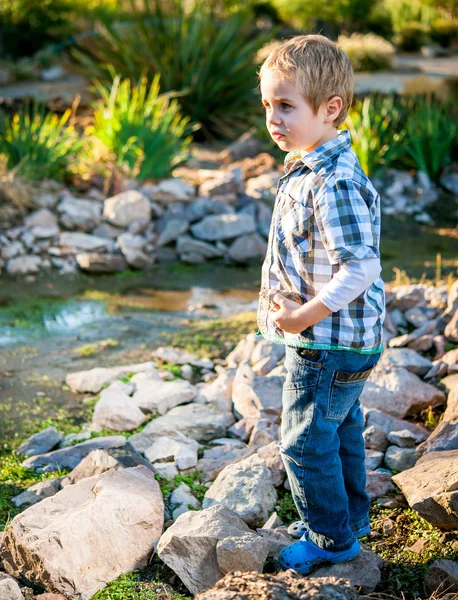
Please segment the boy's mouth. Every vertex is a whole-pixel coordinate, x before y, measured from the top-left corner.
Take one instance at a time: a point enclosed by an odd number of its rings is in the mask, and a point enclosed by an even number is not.
[[[277,140],[279,140],[285,137],[285,135],[280,133],[281,132],[274,132],[276,131],[272,132],[272,137]]]

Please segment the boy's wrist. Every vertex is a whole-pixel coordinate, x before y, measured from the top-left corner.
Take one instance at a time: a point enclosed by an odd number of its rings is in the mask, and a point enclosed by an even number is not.
[[[299,310],[300,316],[299,314],[300,323],[304,325],[303,330],[314,325],[333,312],[317,297],[315,298],[301,306]]]

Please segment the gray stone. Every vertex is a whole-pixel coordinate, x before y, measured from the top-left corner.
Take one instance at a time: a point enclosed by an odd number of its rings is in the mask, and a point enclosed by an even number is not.
[[[31,486],[25,491],[11,499],[12,503],[17,507],[21,507],[30,506],[39,502],[45,498],[55,495],[61,488],[62,477],[39,482]]]
[[[407,285],[402,285],[392,290],[396,294],[389,304],[389,309],[391,310],[396,308],[402,310],[402,311],[415,306],[425,306],[425,290],[429,287],[425,284],[411,284]]]
[[[86,251],[90,252],[111,250],[113,247],[112,241],[105,238],[100,238],[86,233],[78,232],[62,232],[58,239],[58,245],[74,252],[81,251]]]
[[[198,460],[198,451],[200,444],[194,440],[182,435],[178,431],[174,438],[167,436],[158,436],[149,448],[144,451],[145,456],[153,463],[164,462],[174,462],[179,470],[184,470],[196,467]]]
[[[366,490],[372,500],[391,493],[396,489],[391,480],[391,473],[380,472],[380,470],[375,471],[371,471],[367,470],[366,475],[367,481]]]
[[[166,363],[169,363],[177,365],[190,364],[196,367],[206,369],[213,369],[213,363],[210,359],[204,358],[200,358],[196,355],[188,352],[171,347],[160,347],[152,352],[152,356]]]
[[[262,152],[264,144],[261,140],[256,137],[256,130],[251,130],[246,132],[229,145],[219,154],[219,158],[222,162],[227,164],[247,158],[253,158]]]
[[[423,436],[419,436],[413,432],[406,430],[401,430],[399,431],[393,431],[387,434],[387,438],[390,443],[399,447],[404,448],[415,448],[416,444],[421,443]]]
[[[445,386],[448,392],[447,403],[445,412],[443,416],[443,421],[454,422],[458,422],[458,374],[453,374],[455,375],[450,375],[441,380],[441,384]]]
[[[119,378],[124,377],[133,373],[140,373],[144,372],[149,373],[153,377],[157,374],[158,380],[161,380],[152,360],[147,362],[108,368],[102,368],[98,367],[88,370],[75,372],[67,375],[65,381],[72,391],[76,393],[91,393],[96,394],[100,392],[107,384],[111,384]]]
[[[162,181],[156,186],[143,186],[142,192],[149,197],[152,201],[167,205],[173,202],[191,202],[195,196],[195,191],[193,187],[180,178],[170,178]]]
[[[446,594],[445,598],[450,594],[458,593],[458,564],[455,560],[440,559],[433,562],[426,573],[425,580],[425,588],[428,595]]]
[[[388,446],[388,442],[386,433],[381,429],[372,425],[363,430],[363,437],[365,441],[365,447],[369,449],[380,451],[385,451]]]
[[[93,200],[75,198],[66,194],[63,199],[58,205],[56,209],[59,214],[60,223],[66,228],[70,230],[90,231],[100,224],[103,206],[101,202]]]
[[[267,519],[277,501],[277,494],[273,485],[270,472],[256,457],[250,457],[237,463],[224,468],[206,493],[202,505],[204,509],[220,504],[233,511],[248,524],[257,527],[261,527]]]
[[[282,408],[282,394],[284,379],[283,377],[266,377],[255,374],[247,362],[239,366],[234,379],[232,397],[235,411],[243,417],[249,417],[258,419],[265,417],[278,422]]]
[[[142,424],[147,421],[147,417],[138,406],[133,398],[117,387],[115,382],[101,392],[99,401],[95,405],[92,421],[93,425],[121,432],[126,431],[132,431],[138,428]]]
[[[211,244],[195,239],[188,235],[181,235],[177,240],[176,249],[179,255],[188,254],[194,254],[202,257],[206,259],[218,258],[223,256],[223,251]]]
[[[17,448],[16,452],[25,456],[31,456],[47,452],[56,447],[62,440],[64,436],[53,426],[51,426],[31,436]]]
[[[18,256],[9,260],[6,265],[6,271],[11,275],[22,275],[35,274],[39,272],[42,266],[42,260],[39,256],[31,255],[26,256]]]
[[[24,600],[24,597],[18,585],[14,579],[10,577],[0,578],[0,600]]]
[[[269,542],[265,540],[256,533],[247,533],[237,536],[231,536],[217,542],[216,550],[218,566],[223,574],[241,570],[262,572],[265,561],[269,553],[270,547]]]
[[[116,255],[104,254],[93,252],[84,252],[76,255],[76,260],[79,266],[82,270],[94,273],[106,273],[106,274],[119,272],[127,269],[127,263],[122,255]]]
[[[122,445],[126,443],[124,436],[109,436],[105,437],[101,437],[89,440],[68,448],[64,448],[47,453],[34,456],[27,459],[21,464],[25,467],[35,469],[39,472],[48,472],[57,471],[61,469],[74,469],[92,450]]]
[[[380,451],[370,449],[366,449],[366,457],[365,461],[366,469],[370,470],[374,470],[378,468],[381,464],[383,460],[384,453]]]
[[[212,197],[224,195],[244,193],[244,187],[241,175],[241,171],[238,167],[230,171],[225,172],[220,170],[213,171],[214,175],[202,183],[199,189],[199,193],[203,196],[208,196]]]
[[[391,470],[399,472],[407,470],[413,467],[417,460],[416,450],[413,448],[401,448],[397,446],[389,446],[385,454],[385,458],[384,460],[387,467]]]
[[[178,381],[164,382],[154,381],[150,387],[145,387],[135,392],[131,401],[143,411],[156,414],[164,415],[173,408],[179,405],[191,402],[195,397],[198,389],[187,381],[179,380]]]
[[[256,225],[253,216],[241,214],[224,214],[222,215],[213,215],[206,217],[201,221],[191,226],[192,233],[196,238],[208,241],[213,241],[229,239],[238,237],[247,234],[256,232]]]
[[[274,203],[277,189],[278,181],[281,175],[276,171],[271,171],[249,179],[246,184],[246,193],[253,198],[258,198],[266,201],[272,204]]]
[[[235,372],[234,370],[228,370],[220,373],[216,379],[209,383],[203,384],[198,386],[198,395],[197,402],[202,403],[209,404],[224,412],[225,411],[232,411],[232,389]]]
[[[445,421],[441,421],[427,440],[418,446],[417,451],[418,455],[421,456],[426,453],[430,452],[434,452],[454,450],[458,450],[458,422],[454,423],[450,423]]]
[[[228,255],[235,262],[241,264],[256,264],[261,263],[265,256],[267,249],[267,245],[265,241],[258,233],[254,232],[237,238],[230,247]]]
[[[401,367],[420,376],[424,376],[432,368],[432,362],[419,354],[414,350],[410,348],[387,348],[383,353],[379,364],[388,368],[393,367]]]
[[[46,588],[78,600],[89,600],[100,589],[123,573],[146,567],[154,549],[154,545],[162,533],[164,509],[162,494],[152,471],[142,466],[134,468],[109,471],[100,475],[87,478],[73,485],[67,486],[51,498],[47,498],[15,517],[8,527],[2,557],[8,571],[17,576],[27,573],[28,580],[38,586]]]
[[[115,226],[122,228],[126,228],[134,221],[138,219],[145,219],[149,221],[151,217],[151,209],[149,200],[143,194],[136,190],[131,190],[123,192],[105,200],[103,212],[103,217],[110,223]]]
[[[429,435],[429,431],[424,426],[400,419],[398,419],[377,409],[365,409],[366,425],[367,427],[374,426],[382,430],[387,434],[391,432],[407,430],[413,433],[417,438],[419,442],[426,440]]]
[[[188,219],[184,218],[177,217],[173,217],[168,219],[157,241],[157,246],[164,246],[174,241],[187,231],[189,227]]]
[[[24,225],[29,228],[40,227],[55,227],[57,224],[57,219],[53,212],[47,208],[44,208],[31,212],[24,220]]]

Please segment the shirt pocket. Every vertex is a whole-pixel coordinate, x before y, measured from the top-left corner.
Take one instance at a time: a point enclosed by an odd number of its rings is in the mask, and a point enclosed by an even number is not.
[[[310,254],[312,247],[312,234],[311,229],[312,225],[313,207],[296,200],[288,194],[283,194],[281,205],[280,217],[278,221],[277,234],[280,241],[287,249],[292,254]]]

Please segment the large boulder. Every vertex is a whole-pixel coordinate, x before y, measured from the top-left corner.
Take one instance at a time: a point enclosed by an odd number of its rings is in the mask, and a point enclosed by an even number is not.
[[[418,446],[417,451],[420,456],[428,452],[433,452],[453,450],[458,450],[458,422],[452,423],[441,421],[428,439],[419,446]]]
[[[265,417],[274,420],[279,420],[282,408],[282,394],[284,378],[279,376],[266,377],[262,375],[257,375],[252,369],[248,363],[243,363],[238,368],[234,379],[232,391],[232,398],[235,411],[244,417],[261,418]]]
[[[132,431],[136,429],[146,421],[147,417],[137,405],[132,397],[131,397],[122,389],[117,384],[122,382],[115,382],[101,392],[99,401],[95,405],[92,421],[94,425],[120,432],[127,431]]]
[[[46,499],[16,516],[8,527],[1,557],[8,572],[13,575],[22,576],[34,584],[50,592],[61,593],[76,600],[90,600],[96,592],[122,573],[146,567],[163,528],[164,508],[162,494],[153,473],[143,465],[132,469],[113,470],[98,476],[87,478],[74,485],[68,486],[51,498]]]
[[[205,509],[220,504],[233,511],[249,525],[253,527],[260,527],[264,524],[277,501],[277,494],[272,481],[271,474],[261,457],[253,456],[234,464],[229,465],[223,469],[206,493],[202,505]]]
[[[398,418],[419,414],[420,410],[446,402],[444,393],[433,386],[422,381],[418,376],[403,368],[388,369],[378,366],[371,374],[363,389],[360,399],[364,407],[371,408],[376,408]]]
[[[393,480],[405,496],[411,508],[417,511],[421,516],[434,525],[442,529],[451,530],[458,528],[458,482],[458,450],[440,452],[430,452],[421,457],[413,468],[393,476]]]
[[[157,548],[158,555],[179,577],[193,595],[214,585],[224,574],[218,563],[217,546],[219,542],[231,538],[244,536],[249,533],[253,534],[244,521],[233,512],[222,506],[216,506],[200,511],[190,511],[181,515],[169,529],[162,535]],[[243,558],[238,563],[238,569],[244,569]],[[234,556],[233,567],[237,564]]]

